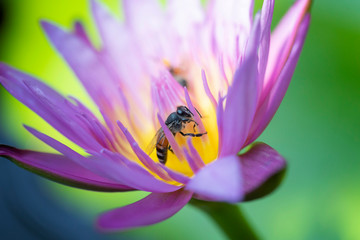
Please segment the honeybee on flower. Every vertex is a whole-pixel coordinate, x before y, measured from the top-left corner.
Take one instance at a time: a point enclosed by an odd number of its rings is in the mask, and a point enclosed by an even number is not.
[[[70,186],[97,191],[122,191],[139,190],[151,192],[147,197],[127,206],[112,210],[99,216],[97,223],[104,230],[120,230],[152,224],[167,219],[181,209],[193,198],[208,201],[217,201],[233,203],[264,196],[269,192],[255,193],[268,180],[285,169],[286,163],[282,156],[265,143],[254,143],[273,117],[283,98],[289,84],[302,48],[310,21],[310,0],[297,0],[272,33],[270,29],[274,4],[274,0],[265,0],[261,10],[253,16],[253,0],[210,0],[204,8],[198,0],[169,0],[164,10],[156,0],[123,0],[125,22],[118,22],[100,2],[91,1],[92,11],[102,42],[101,49],[94,48],[81,23],[77,22],[73,30],[68,31],[48,21],[43,21],[41,25],[51,43],[67,62],[83,85],[101,113],[101,118],[97,118],[87,107],[75,98],[66,98],[34,77],[21,72],[5,64],[0,64],[0,83],[12,95],[35,112],[66,137],[86,151],[88,155],[84,156],[46,134],[25,125],[25,129],[60,153],[56,154],[17,149],[6,145],[0,145],[0,154],[29,170],[50,179]],[[146,152],[146,148],[160,128],[162,137],[156,144],[157,151]],[[169,117],[172,113],[178,124],[177,128],[171,127]],[[251,147],[244,153],[238,153],[247,146]],[[173,69],[181,69],[181,76]]]

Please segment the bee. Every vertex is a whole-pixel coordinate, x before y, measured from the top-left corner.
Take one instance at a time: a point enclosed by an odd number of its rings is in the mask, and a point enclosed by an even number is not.
[[[174,136],[178,133],[185,137],[187,136],[194,137],[201,137],[208,132],[202,133],[183,133],[182,131],[186,126],[186,124],[193,122],[194,124],[193,128],[195,132],[195,128],[198,124],[193,118],[194,114],[185,106],[178,106],[176,112],[171,113],[167,118],[165,122],[166,125]],[[155,140],[155,144],[150,145],[151,149],[150,148],[149,154],[156,148],[157,157],[160,163],[165,164],[167,160],[168,149],[173,152],[170,145],[168,140],[162,128],[160,128],[157,132],[155,136],[153,141]],[[200,117],[201,117],[200,113],[196,110]]]
[[[170,67],[169,70],[170,73],[174,78],[182,87],[186,87],[186,88],[190,87],[188,85],[188,81],[182,76],[181,72],[182,71],[177,68]]]

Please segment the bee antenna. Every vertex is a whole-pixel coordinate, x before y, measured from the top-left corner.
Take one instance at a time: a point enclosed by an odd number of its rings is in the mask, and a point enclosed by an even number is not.
[[[194,115],[187,106],[184,106],[190,113],[193,117]]]
[[[201,119],[202,117],[202,116],[199,111],[195,108],[196,111],[199,115]]]

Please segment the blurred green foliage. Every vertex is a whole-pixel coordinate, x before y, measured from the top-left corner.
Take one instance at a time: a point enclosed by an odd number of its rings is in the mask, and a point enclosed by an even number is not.
[[[242,205],[254,226],[265,239],[360,239],[360,173],[360,159],[359,154],[360,136],[360,28],[359,1],[314,1],[312,8],[312,22],[306,43],[288,92],[278,112],[269,126],[260,139],[273,147],[289,160],[289,168],[285,180],[279,189],[269,197]],[[99,39],[89,12],[89,5],[86,0],[72,1],[68,0],[56,1],[39,0],[25,1],[15,0],[6,2],[5,23],[0,39],[1,49],[0,60],[39,77],[66,95],[75,95],[81,100],[90,104],[91,102],[70,70],[48,43],[38,24],[39,19],[48,19],[69,28],[75,19],[83,21],[94,42],[99,45]],[[215,225],[201,213],[190,207],[186,207],[181,212],[165,222],[125,233],[129,236],[140,236],[149,239],[220,239],[225,238]],[[45,180],[38,180],[44,182],[44,186],[55,200],[74,211],[87,217],[86,221],[92,221],[98,213],[105,210],[127,204],[143,197],[146,193],[96,193],[74,189],[49,182]],[[17,141],[19,146],[40,149],[44,149],[44,145],[39,145],[20,125],[24,123],[46,132],[64,142],[71,144],[43,121],[1,89],[1,120],[4,126],[2,134]],[[278,21],[293,1],[276,1],[274,23]],[[120,18],[121,13],[117,0],[103,0]],[[261,6],[261,2],[256,1],[256,10]]]

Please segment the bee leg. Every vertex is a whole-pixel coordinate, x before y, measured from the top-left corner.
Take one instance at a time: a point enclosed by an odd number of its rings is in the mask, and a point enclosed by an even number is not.
[[[196,132],[196,128],[195,130],[196,126],[198,126],[198,123],[196,121],[192,120],[188,121],[190,122],[194,122],[193,128],[194,132]]]
[[[199,137],[200,137],[206,134],[208,134],[206,133],[208,132],[195,134],[191,133],[184,133],[180,131],[179,133],[183,136]]]
[[[194,122],[194,125],[198,126],[199,125],[195,120],[191,120],[188,122]]]
[[[174,155],[173,149],[172,151],[171,145],[169,145],[168,150],[172,152]]]

